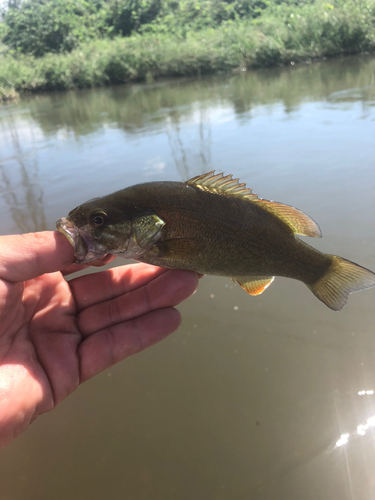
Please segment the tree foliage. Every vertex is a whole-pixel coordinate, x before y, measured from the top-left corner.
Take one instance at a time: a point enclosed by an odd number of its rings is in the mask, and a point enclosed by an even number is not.
[[[267,6],[267,0],[112,0],[109,4],[107,17],[109,25],[113,27],[113,32],[120,35],[127,36],[136,31],[144,32],[148,31],[157,32],[174,33],[189,30],[197,31],[209,27],[216,27],[227,21],[255,17]]]
[[[38,57],[48,52],[69,52],[83,41],[104,36],[128,36],[136,32],[184,33],[188,29],[196,31],[208,27],[215,27],[227,21],[256,16],[266,7],[268,0],[22,0],[8,0],[8,7],[3,13],[6,33],[2,41],[15,51],[31,54]]]
[[[108,26],[111,27],[111,33],[123,36],[128,36],[135,31],[139,31],[141,26],[148,24],[155,20],[162,8],[162,0],[113,0],[107,5],[106,18]]]
[[[10,48],[23,53],[29,53],[39,57],[48,52],[60,52],[69,51],[76,47],[82,41],[98,37],[107,30],[104,13],[102,9],[102,3],[95,1],[88,2],[84,0],[26,0],[22,2],[18,0],[9,1],[8,9],[3,14],[6,27],[6,34],[3,40]]]
[[[78,48],[69,53],[56,54],[50,53],[38,58],[31,55],[18,54],[16,58],[8,48],[0,44],[0,101],[14,97],[18,92],[81,88],[133,81],[150,80],[161,77],[202,75],[208,73],[244,70],[251,67],[260,67],[294,63],[341,55],[375,51],[375,0],[332,0],[331,4],[323,0],[287,0],[283,2],[274,0],[254,19],[236,20],[227,19],[214,29],[210,26],[204,29],[196,30],[187,28],[185,33],[176,21],[173,26],[175,33],[162,31],[167,23],[157,26],[157,17],[147,24],[138,24],[140,30],[152,31],[155,23],[160,33],[135,33],[128,37],[117,36],[112,39],[90,40],[81,44]],[[109,2],[103,2],[97,10],[103,20],[103,11],[108,15]],[[193,17],[189,11],[190,24],[197,23],[205,16]],[[111,33],[110,28],[105,24],[106,33]],[[133,15],[134,20],[139,19],[139,15]]]
[[[256,18],[267,5],[267,0],[164,0],[157,18],[149,25],[144,27],[143,30],[148,30],[170,32],[174,32],[181,29],[195,31],[209,27],[215,28],[224,22],[229,21],[238,20],[244,18]]]
[[[335,9],[331,4],[320,0],[8,0],[8,7],[2,13],[4,22],[0,24],[0,40],[17,53],[31,54],[38,57],[48,53],[69,52],[83,42],[99,38],[127,37],[137,33],[142,33],[174,35],[185,38],[186,34],[210,28],[215,28],[240,21],[258,18],[276,17],[281,18],[288,11],[286,24],[293,25],[293,12],[289,9],[313,8],[318,12]],[[332,0],[342,10],[347,0]],[[355,0],[359,8],[369,0]],[[359,35],[352,35],[360,39]],[[271,52],[276,49],[270,47]]]

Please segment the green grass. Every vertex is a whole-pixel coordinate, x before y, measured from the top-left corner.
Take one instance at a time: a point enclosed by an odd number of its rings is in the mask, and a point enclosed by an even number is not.
[[[201,75],[211,73],[237,71],[257,67],[264,67],[355,53],[375,51],[375,0],[341,1],[330,3],[320,1],[307,5],[298,6],[282,5],[269,7],[258,19],[227,23],[215,29],[211,28],[182,35],[154,34],[134,35],[128,38],[105,39],[86,43],[69,54],[49,54],[39,58],[28,56],[15,56],[0,47],[0,100],[14,97],[18,93],[29,91],[62,90],[76,88],[83,88],[135,81],[150,80],[161,77]]]

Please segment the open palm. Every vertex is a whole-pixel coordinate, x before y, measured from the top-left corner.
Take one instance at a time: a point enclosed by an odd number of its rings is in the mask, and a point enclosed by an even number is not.
[[[180,323],[180,314],[173,307],[191,295],[197,287],[198,279],[197,274],[186,271],[171,271],[143,264],[120,267],[66,281],[63,275],[72,271],[73,249],[60,233],[46,232],[20,236],[9,236],[0,238],[0,447],[6,444],[23,431],[40,414],[51,410],[83,382],[119,361],[152,345],[177,329]]]

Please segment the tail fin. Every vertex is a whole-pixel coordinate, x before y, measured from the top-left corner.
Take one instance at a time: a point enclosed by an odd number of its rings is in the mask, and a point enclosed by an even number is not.
[[[336,311],[341,310],[344,306],[350,293],[366,289],[375,286],[375,274],[371,271],[343,258],[337,256],[331,255],[332,260],[332,264],[322,277],[317,280],[313,285],[307,285],[315,295],[330,308]]]

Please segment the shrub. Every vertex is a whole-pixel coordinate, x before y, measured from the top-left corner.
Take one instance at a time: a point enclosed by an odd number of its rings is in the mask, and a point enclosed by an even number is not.
[[[48,52],[59,52],[70,51],[82,41],[99,36],[106,31],[105,20],[100,8],[101,4],[97,2],[87,2],[83,0],[26,0],[22,2],[10,2],[8,9],[3,13],[6,29],[6,33],[3,41],[12,49],[24,53],[30,53],[38,58]]]

